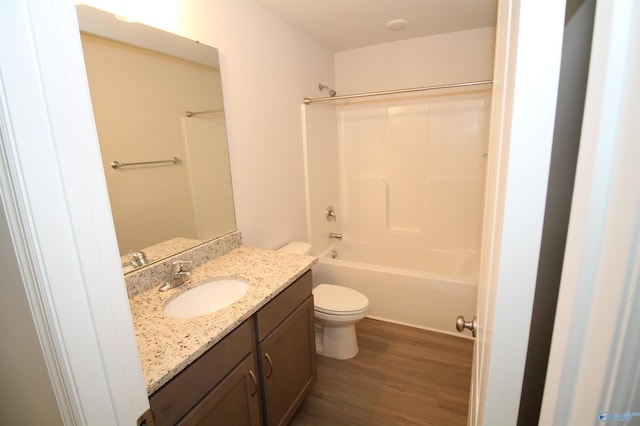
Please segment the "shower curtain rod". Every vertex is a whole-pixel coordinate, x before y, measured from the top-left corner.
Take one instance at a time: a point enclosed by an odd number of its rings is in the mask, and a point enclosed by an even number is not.
[[[193,111],[195,112],[190,111],[186,111],[186,113],[185,113],[187,117],[190,117],[203,114],[213,113],[217,113],[224,112],[224,108],[218,108],[220,109],[216,109],[201,111]]]
[[[423,91],[440,89],[464,87],[475,86],[479,85],[492,84],[494,80],[481,80],[483,81],[478,81],[459,83],[445,84],[432,86],[401,89],[384,91],[360,93],[357,94],[341,95],[331,97],[317,98],[304,98],[302,102],[306,105],[316,102],[321,102],[356,98],[376,96],[395,94]]]

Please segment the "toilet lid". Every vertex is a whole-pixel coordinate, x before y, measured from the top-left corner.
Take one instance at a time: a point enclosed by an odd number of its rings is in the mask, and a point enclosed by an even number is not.
[[[341,315],[347,315],[361,312],[367,309],[369,302],[367,297],[355,290],[341,286],[329,284],[320,284],[313,289],[314,301],[314,307],[317,311],[330,314]]]

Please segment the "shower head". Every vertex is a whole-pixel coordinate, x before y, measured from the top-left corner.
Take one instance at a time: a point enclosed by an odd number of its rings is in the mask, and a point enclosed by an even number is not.
[[[330,97],[332,97],[336,96],[336,91],[327,86],[320,83],[319,85],[319,89],[320,91],[325,90],[329,93]]]

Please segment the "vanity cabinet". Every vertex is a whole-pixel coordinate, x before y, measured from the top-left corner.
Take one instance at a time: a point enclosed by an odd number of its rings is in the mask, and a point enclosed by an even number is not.
[[[150,402],[157,426],[168,425],[279,425],[288,423],[310,390],[316,376],[315,355],[315,335],[311,275],[310,270],[286,289],[162,387],[151,395]]]
[[[316,376],[314,309],[312,292],[311,274],[307,273],[262,309],[255,316],[263,395],[264,419],[267,426],[287,424],[309,392]]]

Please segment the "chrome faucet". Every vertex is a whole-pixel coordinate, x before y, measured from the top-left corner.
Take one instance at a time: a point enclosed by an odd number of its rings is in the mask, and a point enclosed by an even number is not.
[[[146,254],[142,251],[131,252],[132,259],[130,262],[131,266],[135,267],[136,268],[143,266],[147,264],[147,261]]]
[[[192,261],[184,260],[176,260],[172,262],[171,271],[167,279],[163,285],[159,289],[159,291],[163,292],[168,290],[179,286],[185,283],[190,278],[191,272],[183,265],[192,263]]]
[[[335,239],[342,240],[343,236],[342,233],[334,233],[330,232],[329,234],[329,238],[331,239]]]

